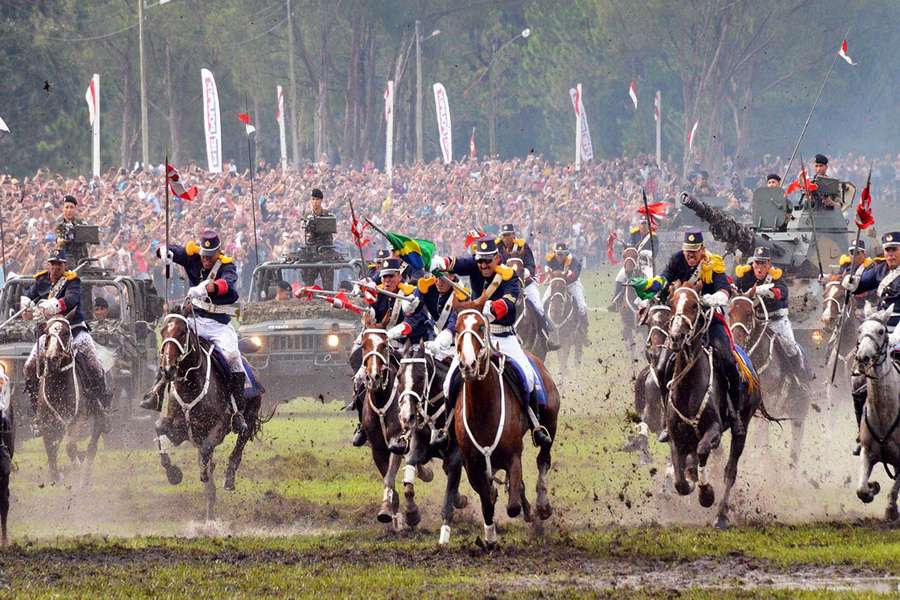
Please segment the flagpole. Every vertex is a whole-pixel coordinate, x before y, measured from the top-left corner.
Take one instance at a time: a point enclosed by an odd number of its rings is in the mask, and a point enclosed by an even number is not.
[[[362,243],[361,238],[357,237],[357,233],[362,234],[357,230],[351,232],[354,238],[355,245],[357,246],[363,266],[365,266],[366,262],[362,248]],[[353,228],[358,228],[359,221],[357,220],[354,207],[352,198],[349,198],[349,206],[351,211],[352,225]]]
[[[169,177],[169,170],[168,155],[166,152],[165,159],[165,216],[165,236],[166,256],[161,257],[164,260],[165,294],[166,311],[172,311],[168,305],[169,301],[170,283],[170,266],[168,256],[170,240],[170,217],[169,206],[170,202]]]
[[[662,117],[661,110],[661,91],[657,89],[656,96],[656,108],[655,106],[656,114],[656,157],[657,167],[661,169],[662,167],[661,152],[661,121]]]
[[[0,200],[0,259],[2,259],[2,267],[3,279],[0,285],[4,285],[8,277],[7,267],[8,268],[6,257],[5,246],[4,215],[3,217],[3,202]]]
[[[649,209],[645,190],[642,186],[642,197],[648,229],[648,235],[650,239],[651,259],[651,273],[655,278],[655,242],[653,238],[652,220]]]
[[[250,174],[250,185],[251,207],[255,260],[254,268],[259,265],[260,260],[258,246],[258,241],[256,215],[256,201],[254,190],[254,165],[252,157],[251,137],[251,133],[247,131],[247,136],[248,159]],[[245,95],[245,110],[249,115],[246,93]],[[245,130],[246,132],[246,123]]]

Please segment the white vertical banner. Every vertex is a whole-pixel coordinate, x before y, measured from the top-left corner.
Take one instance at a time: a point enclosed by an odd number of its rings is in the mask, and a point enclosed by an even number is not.
[[[284,97],[282,85],[276,85],[276,92],[277,101],[276,110],[276,120],[279,126],[280,153],[281,165],[283,174],[287,169],[287,155],[286,138],[284,112]]]
[[[436,111],[439,133],[439,138],[444,164],[450,164],[452,161],[452,135],[451,120],[448,100],[444,86],[440,83],[435,83],[433,87]]]
[[[216,85],[213,75],[209,70],[204,68],[201,72],[204,114],[204,126],[208,164],[208,170],[213,173],[222,173],[221,131],[219,102]]]
[[[99,96],[99,75],[95,73],[91,79],[85,95],[85,99],[88,105],[89,115],[89,119],[92,129],[92,172],[93,176],[100,176],[100,122],[99,111],[100,107]]]
[[[388,80],[384,94],[385,107],[384,108],[384,113],[386,125],[385,171],[390,182],[392,182],[392,168],[393,146],[393,124],[394,102],[394,82]]]
[[[662,166],[661,159],[661,91],[657,89],[654,104],[654,116],[656,124],[656,161],[659,168]]]
[[[575,88],[570,88],[570,93],[576,117],[576,168],[580,168],[581,161],[588,161],[593,159],[594,155],[582,90],[582,84],[578,83]]]
[[[580,172],[582,159],[581,154],[581,145],[582,137],[580,99],[579,89],[574,88],[570,88],[569,92],[576,118],[575,125],[575,170]]]

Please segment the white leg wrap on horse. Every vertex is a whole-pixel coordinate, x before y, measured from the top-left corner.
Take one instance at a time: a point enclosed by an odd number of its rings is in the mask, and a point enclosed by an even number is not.
[[[383,501],[386,502],[391,502],[393,499],[393,491],[391,488],[385,487],[383,493]]]
[[[709,483],[709,465],[705,466],[698,466],[698,484],[702,486],[707,486]]]
[[[451,528],[447,525],[442,525],[440,529],[439,542],[440,545],[444,545],[449,544],[450,538]]]
[[[485,542],[491,543],[495,543],[497,539],[496,532],[496,526],[493,524],[489,525],[484,525],[484,532]]]
[[[641,421],[638,425],[638,435],[645,437],[649,437],[649,427],[646,422]]]
[[[156,437],[158,449],[158,454],[168,454],[168,450],[172,447],[172,444],[168,437],[164,435]]]
[[[405,465],[404,467],[403,484],[414,484],[417,470],[415,465]]]

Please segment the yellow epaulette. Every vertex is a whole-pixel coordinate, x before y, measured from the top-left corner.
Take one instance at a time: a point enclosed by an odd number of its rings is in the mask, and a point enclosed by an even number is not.
[[[427,274],[419,278],[417,282],[417,286],[420,292],[423,294],[427,293],[431,287],[436,283],[436,279],[432,274]]]
[[[515,241],[516,247],[517,245],[519,249],[523,249],[526,243],[524,239],[518,238]]]
[[[496,237],[495,239],[495,243],[499,249],[500,245],[501,247],[502,237]]]
[[[864,269],[865,269],[869,268],[874,265],[874,260],[870,258],[866,257],[863,262],[863,265]]]
[[[741,278],[752,269],[752,266],[748,264],[740,264],[735,266],[735,273],[738,278]]]
[[[702,283],[712,283],[714,274],[717,273],[725,273],[725,264],[722,256],[715,254],[708,254],[706,260],[702,262],[700,270]]]
[[[873,259],[873,262],[882,262],[886,260],[884,256],[878,256]]]
[[[840,256],[839,261],[839,266],[844,266],[850,264],[852,259],[851,258],[848,254],[844,254]]]
[[[199,253],[201,248],[200,248],[199,244],[194,241],[190,241],[185,244],[185,250],[186,254],[190,256],[195,255]]]
[[[515,272],[512,268],[504,264],[501,264],[496,266],[496,273],[500,274],[503,281],[508,281],[514,276]]]
[[[34,274],[33,277],[36,279],[48,273],[47,269]]]
[[[220,255],[219,261],[223,264],[230,264],[234,262],[234,258],[223,255]]]
[[[412,294],[416,290],[415,286],[407,283],[401,282],[398,287],[401,292],[406,295]]]
[[[548,263],[552,260],[555,255],[555,252],[551,251],[545,254],[545,259]]]
[[[78,278],[78,273],[77,273],[73,271],[67,271],[62,275],[64,276],[66,280],[71,281]]]
[[[471,290],[465,287],[462,288],[466,290],[466,293],[458,289],[454,289],[454,294],[456,298],[460,301],[465,301],[471,298]]]
[[[780,279],[783,274],[783,272],[781,268],[775,267],[774,266],[770,268],[769,273],[772,277],[773,280],[777,280]]]
[[[639,233],[639,226],[631,226],[629,230],[629,234]]]

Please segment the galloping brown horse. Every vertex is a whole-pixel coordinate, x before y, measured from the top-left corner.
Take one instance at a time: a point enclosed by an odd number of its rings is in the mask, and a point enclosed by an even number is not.
[[[494,522],[494,506],[497,494],[493,481],[498,470],[505,470],[509,495],[507,513],[511,518],[522,514],[527,523],[532,521],[531,509],[525,494],[521,458],[523,446],[522,438],[528,432],[527,399],[522,397],[519,386],[511,384],[504,373],[506,357],[499,356],[497,362],[493,361],[489,325],[481,311],[473,309],[461,310],[457,318],[456,346],[462,383],[455,396],[453,432],[461,451],[468,480],[480,498],[484,525],[485,543],[489,546],[496,545],[496,530]],[[539,450],[537,460],[538,472],[536,508],[540,520],[548,519],[552,513],[545,478],[551,466],[551,446]],[[536,361],[538,373],[543,379],[547,397],[547,406],[542,423],[554,439],[560,402],[558,390],[541,363]],[[449,521],[445,525],[449,536]]]
[[[665,412],[657,374],[657,366],[660,350],[668,340],[667,326],[672,308],[663,304],[656,304],[643,309],[639,315],[639,324],[647,326],[648,330],[645,347],[645,356],[647,363],[637,376],[634,383],[634,409],[640,417],[637,434],[631,437],[623,450],[640,452],[642,464],[648,464],[652,461],[649,449],[649,432],[659,433],[664,425]]]
[[[548,294],[544,302],[544,308],[548,318],[558,332],[560,341],[559,358],[560,370],[566,370],[570,353],[573,353],[576,363],[581,363],[584,339],[574,301],[568,290],[567,281],[562,272],[558,271],[551,271],[547,276]]]
[[[12,403],[11,402],[11,384],[4,367],[0,364],[0,547],[5,547],[8,543],[7,525],[10,493],[9,488],[15,442],[14,436],[15,428]]]
[[[516,319],[515,328],[524,349],[539,358],[543,363],[549,351],[547,338],[544,332],[542,319],[528,300],[523,292],[516,302]],[[523,291],[525,287],[524,270],[524,263],[521,258],[511,257],[506,260],[506,264],[514,270],[519,278]]]
[[[97,400],[86,395],[87,386],[79,380],[76,364],[72,330],[69,320],[63,317],[52,317],[45,323],[43,348],[39,347],[38,364],[39,385],[36,412],[36,423],[44,443],[51,480],[55,482],[61,481],[57,458],[60,443],[67,438],[66,453],[71,462],[82,467],[82,486],[90,485],[91,472],[102,430],[102,418]],[[87,449],[84,453],[78,449],[78,441],[90,433],[90,439]]]
[[[710,507],[715,502],[715,492],[709,480],[708,458],[711,451],[718,446],[724,429],[720,400],[727,391],[727,382],[714,371],[713,350],[703,345],[702,340],[714,316],[702,308],[698,292],[692,286],[682,286],[670,294],[669,304],[673,311],[668,327],[668,347],[676,356],[667,402],[667,422],[676,490],[683,496],[693,492],[693,481],[699,485],[699,501],[702,507]],[[735,435],[732,429],[730,452],[725,470],[725,490],[720,503],[715,524],[716,528],[727,528],[730,524],[728,516],[730,494],[736,479],[738,461],[745,445],[746,435]],[[752,386],[735,408],[746,427],[762,401],[758,386]]]
[[[200,338],[189,324],[189,317],[174,313],[165,316],[161,333],[163,339],[159,353],[159,365],[166,382],[162,414],[170,420],[171,426],[164,430],[157,422],[157,440],[161,463],[171,484],[178,485],[183,477],[181,469],[172,463],[167,448],[189,441],[197,447],[201,482],[205,484],[206,502],[206,520],[215,519],[216,490],[213,476],[215,465],[213,458],[214,449],[221,444],[231,429],[231,419],[226,407],[230,402],[230,396],[224,376],[214,365],[213,346]],[[241,462],[245,444],[259,432],[262,422],[259,415],[261,395],[246,400],[244,415],[249,427],[247,432],[238,436],[227,466],[224,486],[226,490],[235,490],[235,474]]]

